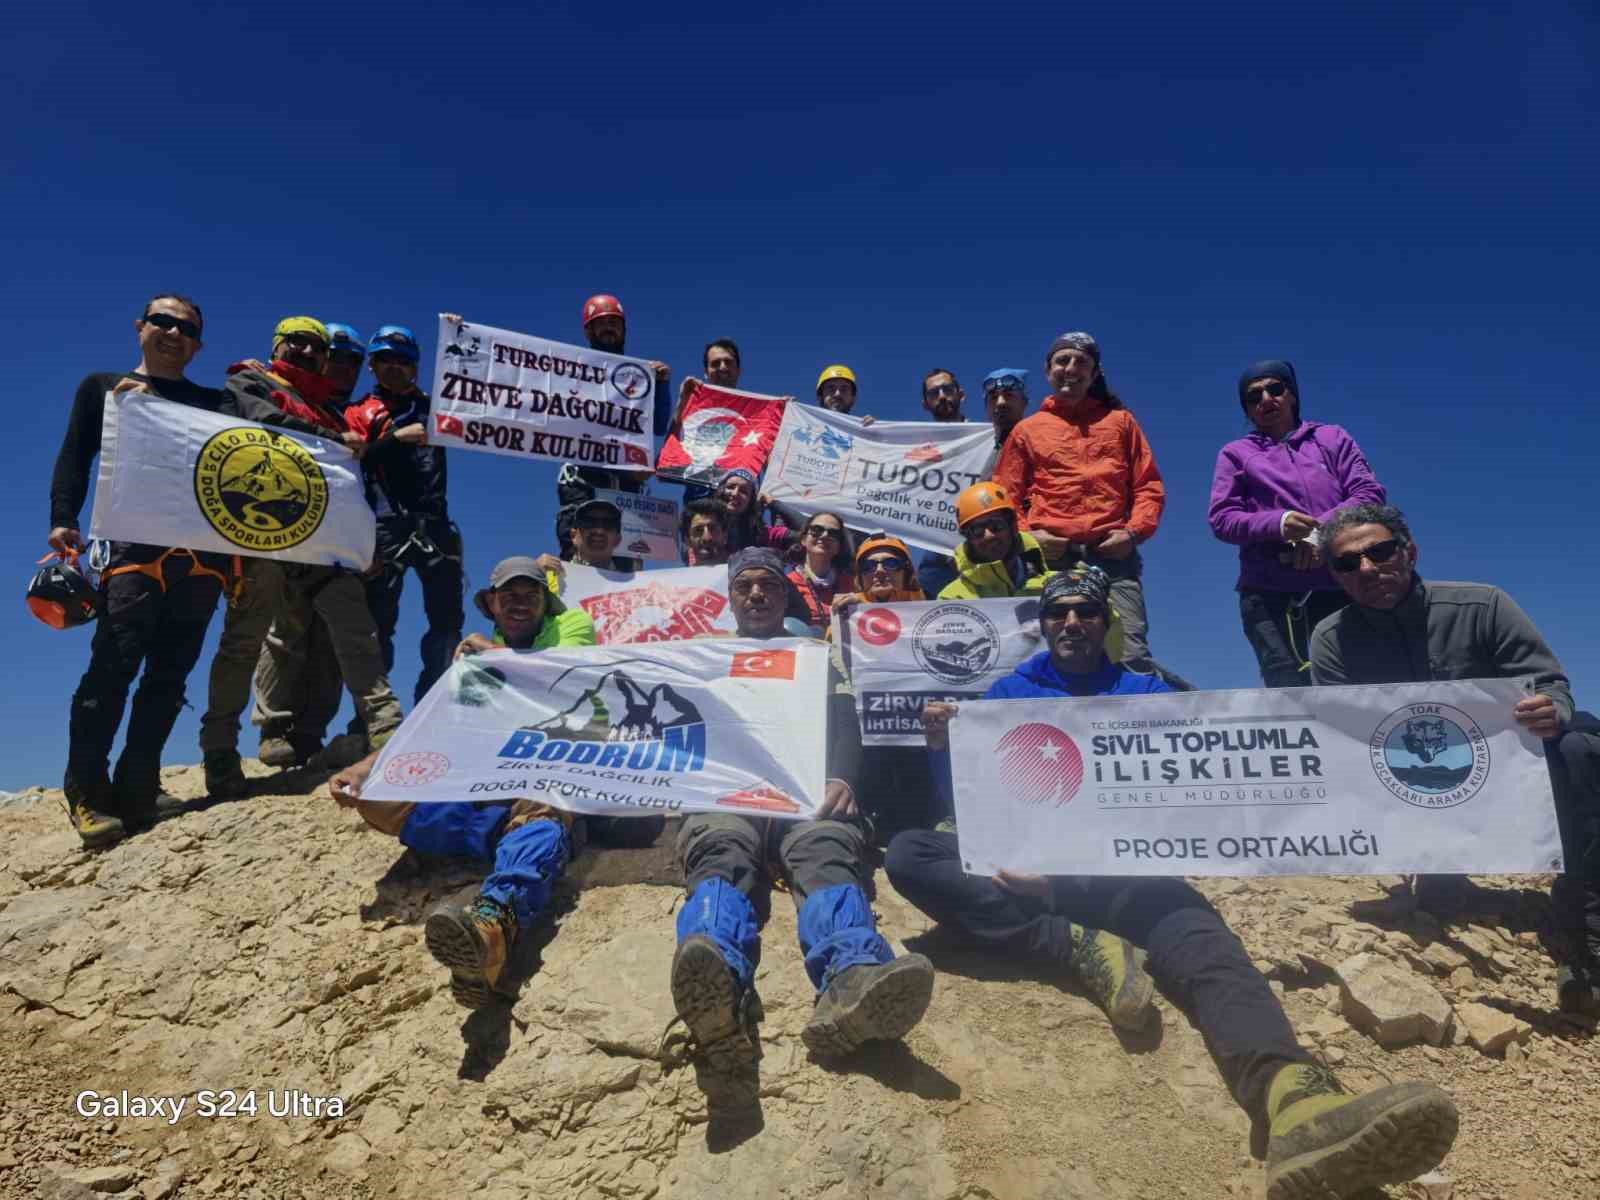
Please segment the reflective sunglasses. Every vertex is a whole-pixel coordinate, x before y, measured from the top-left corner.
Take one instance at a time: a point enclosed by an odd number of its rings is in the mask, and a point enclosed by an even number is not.
[[[958,384],[953,382],[934,385],[925,388],[925,395],[931,397],[945,395],[953,395],[960,390]]]
[[[1053,622],[1064,622],[1070,614],[1076,614],[1080,621],[1098,620],[1107,619],[1107,610],[1103,605],[1092,602],[1078,604],[1066,603],[1054,604],[1041,612],[1041,619]]]
[[[809,525],[805,531],[806,535],[819,539],[827,539],[836,542],[842,541],[843,534],[841,530],[814,525]]]
[[[862,565],[862,577],[868,577],[882,572],[895,573],[905,569],[909,566],[908,560],[897,555],[886,555],[867,558]]]
[[[1023,385],[1021,379],[1015,376],[1006,376],[993,380],[986,380],[983,385],[986,394],[992,394],[999,391],[1020,390]]]
[[[198,323],[163,313],[146,313],[141,320],[166,332],[175,331],[192,340],[199,340],[201,333],[201,327]]]
[[[1389,562],[1401,547],[1398,540],[1392,538],[1372,544],[1362,549],[1331,557],[1328,561],[1331,569],[1339,573],[1351,573],[1359,569],[1362,559],[1367,559],[1376,565]]]
[[[975,538],[987,533],[997,534],[1010,531],[1010,518],[1002,513],[995,516],[973,520],[962,528],[963,535],[968,538]]]
[[[1245,401],[1248,406],[1253,406],[1259,403],[1263,397],[1282,398],[1288,391],[1287,385],[1281,381],[1271,381],[1259,388],[1253,388],[1246,392]]]
[[[286,335],[281,339],[285,344],[305,352],[320,354],[328,354],[328,345],[314,335],[307,333],[292,333]]]

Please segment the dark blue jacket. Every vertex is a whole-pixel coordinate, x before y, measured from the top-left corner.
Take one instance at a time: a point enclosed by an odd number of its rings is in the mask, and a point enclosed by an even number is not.
[[[984,695],[983,699],[1005,699],[1139,695],[1170,693],[1174,690],[1158,676],[1136,673],[1102,656],[1100,667],[1090,674],[1063,676],[1053,665],[1048,651],[1042,651],[1018,665],[1011,674],[996,681]],[[929,763],[934,781],[939,810],[949,814],[955,812],[949,750],[930,750]]]

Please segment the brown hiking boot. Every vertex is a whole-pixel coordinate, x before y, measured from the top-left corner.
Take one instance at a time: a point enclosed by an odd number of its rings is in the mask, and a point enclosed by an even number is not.
[[[709,1114],[718,1115],[745,1112],[757,1105],[759,1096],[759,1043],[754,1028],[760,1010],[752,989],[742,988],[713,940],[701,934],[685,936],[673,956],[670,984],[675,1009],[689,1031],[695,1046],[693,1058],[697,1083],[705,1097]]]
[[[69,818],[85,849],[104,848],[122,839],[127,833],[121,820],[105,811],[111,801],[109,781],[87,789],[79,787],[69,778],[63,786]]]
[[[1266,1161],[1268,1200],[1344,1200],[1385,1184],[1406,1182],[1436,1167],[1452,1147],[1458,1128],[1458,1113],[1450,1096],[1434,1085],[1416,1082],[1389,1085],[1355,1097],[1344,1092],[1329,1070],[1313,1064],[1296,1064],[1280,1069],[1270,1086],[1268,1108],[1272,1115]]]
[[[801,1034],[805,1044],[817,1057],[843,1056],[870,1040],[900,1040],[921,1020],[931,1000],[935,974],[931,962],[922,954],[906,954],[884,964],[861,964],[847,968],[836,977],[818,999],[813,1014]]]
[[[483,1008],[495,1002],[508,1002],[513,998],[496,989],[518,930],[515,916],[511,908],[481,894],[472,904],[462,908],[448,903],[436,908],[427,918],[424,931],[426,945],[436,960],[451,970],[450,988],[453,997],[460,1006],[474,1009]]]
[[[322,749],[321,741],[292,736],[265,736],[261,738],[257,758],[265,765],[282,769],[292,768],[304,765]]]

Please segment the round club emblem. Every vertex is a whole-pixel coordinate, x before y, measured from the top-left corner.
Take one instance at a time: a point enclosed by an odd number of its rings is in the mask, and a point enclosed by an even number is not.
[[[630,400],[638,399],[643,396],[651,389],[651,375],[645,368],[635,363],[625,362],[613,369],[610,376],[611,383],[622,396]]]
[[[1081,754],[1072,738],[1058,728],[1038,722],[1030,722],[1009,730],[996,745],[995,753],[999,761],[1001,780],[1008,793],[1029,805],[1053,804],[1059,807],[1069,802],[1079,790],[1084,772]]]
[[[194,491],[200,511],[212,528],[230,544],[257,553],[293,548],[308,540],[321,525],[328,508],[328,483],[315,457],[292,438],[271,430],[253,427],[236,427],[213,435],[200,449],[194,472]]]
[[[856,629],[858,637],[868,644],[881,647],[893,643],[901,634],[901,623],[897,614],[886,608],[868,609],[856,619]]]
[[[709,466],[715,463],[728,448],[739,431],[743,418],[734,410],[723,408],[702,409],[684,420],[681,441],[684,448],[696,466]]]
[[[1387,790],[1407,804],[1426,809],[1452,808],[1465,803],[1480,791],[1489,777],[1490,757],[1487,739],[1473,718],[1462,710],[1444,704],[1424,703],[1409,705],[1391,714],[1377,727],[1368,743],[1372,768]]]
[[[1000,640],[997,628],[982,612],[967,604],[937,604],[916,622],[913,632],[913,654],[918,663],[928,674],[945,683],[958,686],[969,685],[980,679],[991,670],[998,657]]]
[[[450,760],[438,752],[416,751],[399,754],[386,765],[383,776],[386,783],[399,787],[416,787],[430,783],[442,777],[449,770]]]

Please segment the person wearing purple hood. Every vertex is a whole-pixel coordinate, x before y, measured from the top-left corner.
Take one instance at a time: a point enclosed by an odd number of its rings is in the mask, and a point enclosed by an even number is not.
[[[1208,513],[1209,524],[1217,539],[1240,547],[1239,603],[1244,632],[1257,657],[1266,688],[1310,686],[1309,639],[1318,622],[1344,606],[1348,599],[1327,570],[1314,534],[1319,525],[1340,509],[1362,503],[1383,503],[1387,497],[1354,439],[1340,426],[1301,419],[1298,382],[1291,362],[1265,359],[1246,368],[1238,383],[1239,400],[1253,428],[1246,436],[1225,444],[1217,458]]]

